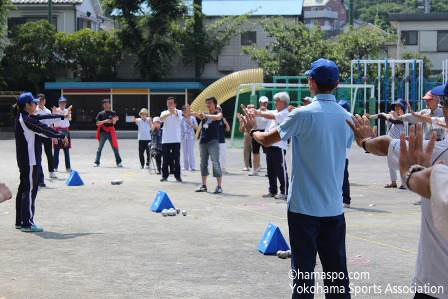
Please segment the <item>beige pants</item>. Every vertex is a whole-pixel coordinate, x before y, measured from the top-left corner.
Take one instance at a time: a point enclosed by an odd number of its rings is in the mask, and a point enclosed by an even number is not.
[[[245,132],[244,135],[244,160],[245,166],[246,168],[250,168],[250,157],[252,150],[252,138],[249,133]]]

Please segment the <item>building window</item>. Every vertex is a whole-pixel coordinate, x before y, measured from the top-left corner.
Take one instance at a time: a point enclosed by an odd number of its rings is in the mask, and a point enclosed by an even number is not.
[[[249,32],[245,32],[241,33],[241,45],[249,45],[256,44],[256,32],[254,31],[247,31]]]
[[[329,20],[325,20],[324,25],[324,26],[328,27],[326,26],[330,26],[330,21]]]
[[[334,20],[334,28],[335,30],[339,30],[339,24],[338,20]]]
[[[317,7],[311,7],[311,11],[319,11],[319,8]]]
[[[448,52],[448,31],[438,31],[437,34],[437,51],[440,52]]]
[[[418,45],[418,31],[401,31],[401,39],[404,45]]]
[[[340,14],[344,14],[345,12],[345,11],[342,7],[340,10]]]
[[[92,29],[92,21],[87,19],[81,18],[77,18],[77,31],[81,30],[85,28],[89,28]]]
[[[325,11],[332,11],[331,7],[327,7],[326,6]]]

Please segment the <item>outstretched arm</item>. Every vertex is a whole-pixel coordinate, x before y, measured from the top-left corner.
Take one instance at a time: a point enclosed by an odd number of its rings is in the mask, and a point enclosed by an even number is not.
[[[358,145],[363,148],[368,152],[378,156],[387,156],[390,143],[392,138],[388,136],[377,137],[377,130],[376,126],[372,128],[369,121],[365,115],[362,117],[358,115],[352,116],[353,122],[346,120],[347,124],[351,127],[354,133],[355,140]]]
[[[264,146],[268,147],[277,142],[281,141],[280,133],[275,129],[268,132],[252,132],[252,136],[256,141]],[[257,127],[256,118],[255,120],[256,114],[255,110],[244,107],[243,110],[245,117],[241,119],[246,132],[251,133],[251,131]]]

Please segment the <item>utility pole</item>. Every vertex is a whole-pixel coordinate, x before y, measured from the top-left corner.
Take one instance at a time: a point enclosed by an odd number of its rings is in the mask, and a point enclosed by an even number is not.
[[[354,0],[348,0],[350,1],[349,4],[349,22],[350,26],[353,26],[354,24]]]
[[[50,24],[54,24],[52,22],[53,17],[52,19],[52,0],[48,0],[48,21]]]

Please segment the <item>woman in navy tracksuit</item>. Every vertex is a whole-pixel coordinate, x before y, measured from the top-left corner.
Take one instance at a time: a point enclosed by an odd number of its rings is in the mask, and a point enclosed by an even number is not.
[[[42,148],[40,136],[61,139],[64,143],[68,142],[65,136],[59,132],[49,127],[38,119],[62,117],[52,115],[38,116],[33,114],[36,110],[36,104],[39,100],[34,98],[32,94],[28,92],[20,95],[14,109],[13,113],[15,117],[14,126],[16,142],[16,149],[17,161],[20,172],[20,182],[16,199],[16,228],[20,229],[24,232],[39,232],[44,230],[33,223],[34,213],[35,209],[34,205],[38,189],[38,176],[40,171]]]

